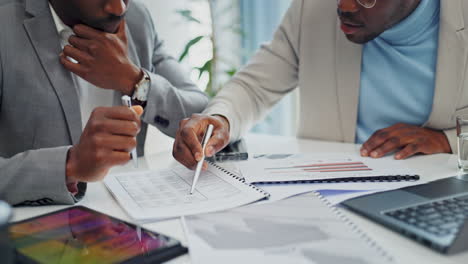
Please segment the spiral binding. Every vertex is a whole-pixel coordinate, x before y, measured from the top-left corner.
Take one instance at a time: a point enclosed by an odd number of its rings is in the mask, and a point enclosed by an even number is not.
[[[259,188],[254,185],[248,183],[242,178],[238,176],[230,171],[223,168],[224,167],[219,166],[215,163],[210,161],[207,161],[209,164],[226,174],[237,180],[253,189],[262,194],[268,199],[270,196],[270,194]]]
[[[325,204],[346,224],[352,229],[352,231],[359,235],[359,237],[365,241],[370,247],[374,249],[379,253],[381,257],[385,258],[391,262],[395,261],[394,260],[393,257],[389,254],[371,238],[339,210],[332,204],[323,196],[318,192],[313,192],[314,196],[315,195]]]
[[[258,184],[267,184],[265,185],[274,184],[293,184],[316,183],[332,183],[355,182],[391,182],[412,181],[416,181],[420,179],[420,175],[387,175],[385,176],[378,176],[358,177],[336,178],[317,180],[302,180],[282,181],[272,182],[266,181],[255,182]]]

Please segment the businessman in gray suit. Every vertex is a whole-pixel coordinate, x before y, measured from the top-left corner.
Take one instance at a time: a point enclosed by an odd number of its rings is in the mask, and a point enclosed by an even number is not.
[[[72,204],[84,195],[86,183],[103,179],[111,167],[129,162],[130,152],[136,145],[139,155],[143,155],[143,147],[148,123],[154,125],[166,134],[173,136],[176,132],[179,121],[193,113],[202,111],[207,103],[207,98],[189,79],[175,60],[164,52],[148,11],[138,1],[126,0],[0,0],[0,198],[12,204],[37,205],[57,203],[62,204]],[[121,95],[130,95],[137,107],[133,110],[119,105]]]

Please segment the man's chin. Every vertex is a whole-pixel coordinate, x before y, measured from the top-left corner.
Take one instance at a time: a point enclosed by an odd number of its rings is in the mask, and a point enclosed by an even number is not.
[[[116,24],[118,25],[103,25],[98,28],[98,30],[105,31],[103,32],[114,34],[117,32],[120,24]]]
[[[346,38],[351,42],[355,43],[356,44],[364,44],[368,41],[365,41],[361,38],[353,35],[349,35],[345,34]]]
[[[371,35],[353,34],[345,34],[346,38],[351,42],[355,43],[356,44],[364,44],[371,41],[377,37],[378,35],[377,36]]]
[[[108,33],[114,34],[118,31],[121,21],[117,22],[107,23],[97,23],[89,26],[97,30],[102,31]]]

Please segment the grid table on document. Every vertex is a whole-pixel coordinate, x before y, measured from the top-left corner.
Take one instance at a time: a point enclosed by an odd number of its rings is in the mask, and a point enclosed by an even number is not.
[[[196,192],[192,195],[189,194],[193,172],[183,168],[177,168],[170,170],[163,171],[156,174],[148,173],[137,175],[123,175],[117,176],[117,180],[128,193],[133,200],[142,208],[151,208],[167,206],[173,206],[219,199],[235,195],[240,191],[233,186],[209,171],[202,174],[196,188]]]

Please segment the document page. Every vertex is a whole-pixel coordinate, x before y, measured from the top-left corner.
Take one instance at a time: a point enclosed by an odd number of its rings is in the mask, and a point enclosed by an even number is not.
[[[356,182],[334,183],[302,183],[280,184],[256,184],[256,186],[270,194],[268,202],[271,202],[281,200],[306,193],[315,192],[323,192],[326,199],[333,204],[337,204],[345,200],[373,193],[397,189],[426,183],[428,181],[421,180],[416,181],[385,182]],[[327,191],[336,191],[330,196]],[[347,196],[343,196],[339,193],[347,193]]]
[[[195,191],[191,196],[190,191],[194,172],[181,166],[171,169],[164,170],[110,175],[104,180],[105,184],[129,215],[135,219],[143,221],[147,221],[215,211],[233,208],[265,198],[267,194],[253,186],[249,185],[232,175],[210,165],[209,170],[201,173]]]
[[[372,263],[392,263],[392,258],[342,215],[338,215],[314,194],[310,194],[277,202],[238,208],[224,212],[185,217],[185,227],[189,244],[192,262],[205,264],[216,263],[230,264],[247,263],[298,263],[334,264],[351,263],[359,264]]]
[[[281,154],[257,155],[248,161],[239,163],[239,168],[246,181],[252,183],[296,182],[305,181],[332,181],[337,179],[360,178],[379,176],[379,179],[384,180],[388,179],[388,176],[413,176],[417,174],[403,166],[402,162],[388,159],[378,159],[365,158],[355,155],[331,154],[318,154],[310,153],[308,154]]]

